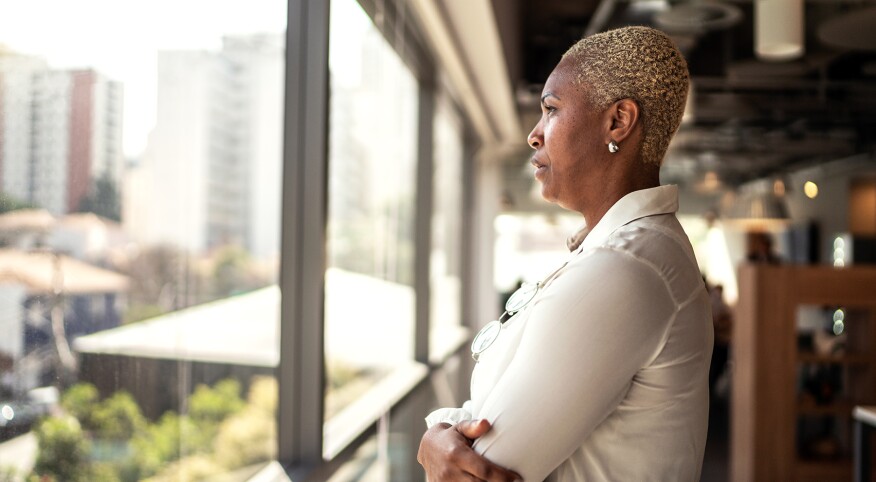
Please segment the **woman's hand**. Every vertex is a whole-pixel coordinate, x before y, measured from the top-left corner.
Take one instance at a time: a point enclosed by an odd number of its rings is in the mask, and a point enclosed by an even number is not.
[[[418,462],[424,467],[429,482],[471,481],[510,482],[522,479],[516,473],[494,464],[476,452],[472,448],[473,441],[488,432],[492,426],[485,420],[461,422],[453,426],[446,423],[437,424],[428,430],[422,438],[417,457]]]

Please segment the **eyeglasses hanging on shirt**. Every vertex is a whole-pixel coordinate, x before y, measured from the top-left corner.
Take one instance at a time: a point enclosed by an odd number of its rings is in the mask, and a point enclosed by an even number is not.
[[[537,293],[565,267],[569,263],[567,261],[543,281],[535,283],[525,283],[512,294],[505,304],[505,312],[496,320],[491,321],[478,332],[471,344],[472,357],[477,363],[481,354],[493,344],[498,337],[506,321],[510,319],[517,313],[527,306],[535,297]]]
[[[528,283],[523,285],[515,291],[507,301],[505,305],[505,312],[496,320],[491,321],[481,329],[475,337],[471,345],[472,357],[477,362],[481,354],[495,342],[505,322],[526,306],[535,296],[540,288],[541,283]]]

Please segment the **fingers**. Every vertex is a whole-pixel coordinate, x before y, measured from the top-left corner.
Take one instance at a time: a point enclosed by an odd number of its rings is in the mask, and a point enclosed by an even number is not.
[[[491,426],[486,419],[465,421],[459,423],[455,426],[458,432],[468,439],[474,440],[482,436],[490,430]]]
[[[450,458],[456,466],[481,480],[492,482],[509,482],[523,479],[518,474],[493,463],[467,446],[457,446],[450,452]],[[491,426],[488,420],[467,421],[456,425],[457,431],[468,439],[477,439],[490,430]]]
[[[474,476],[479,480],[484,480],[490,482],[512,482],[518,480],[522,480],[520,476],[510,470],[506,469],[491,462],[479,454],[470,449],[465,452],[460,454],[458,459],[456,459],[456,465],[465,472]]]
[[[522,479],[518,474],[492,463],[471,448],[473,441],[490,430],[491,424],[485,420],[463,422],[452,427],[442,424],[437,425],[428,430],[421,441],[417,459],[424,468],[430,482],[466,480],[496,482],[508,482]]]

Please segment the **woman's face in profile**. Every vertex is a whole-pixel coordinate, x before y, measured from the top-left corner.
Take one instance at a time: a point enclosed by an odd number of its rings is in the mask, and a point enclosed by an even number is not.
[[[567,209],[580,211],[587,192],[592,190],[595,184],[600,182],[601,174],[599,160],[604,154],[596,150],[601,147],[607,151],[608,138],[604,139],[610,126],[601,126],[601,114],[590,106],[586,93],[586,84],[576,83],[570,59],[564,59],[554,70],[547,80],[543,91],[541,104],[542,116],[528,137],[528,142],[535,151],[531,163],[536,167],[535,178],[542,183],[542,195],[547,201],[556,203]]]

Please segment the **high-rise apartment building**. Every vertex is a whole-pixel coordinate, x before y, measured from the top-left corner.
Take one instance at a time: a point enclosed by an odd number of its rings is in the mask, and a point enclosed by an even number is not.
[[[105,178],[118,187],[121,180],[123,156],[122,149],[122,85],[93,70],[53,70],[40,58],[0,50],[0,190],[13,198],[39,206],[58,216],[78,210],[84,198],[94,191],[97,179]]]
[[[282,35],[260,34],[225,38],[221,51],[161,51],[158,56],[156,124],[140,164],[132,169],[126,185],[124,216],[126,228],[143,242],[172,244],[198,253],[223,244],[237,244],[245,247],[255,257],[264,260],[276,259],[279,249],[284,52]]]

